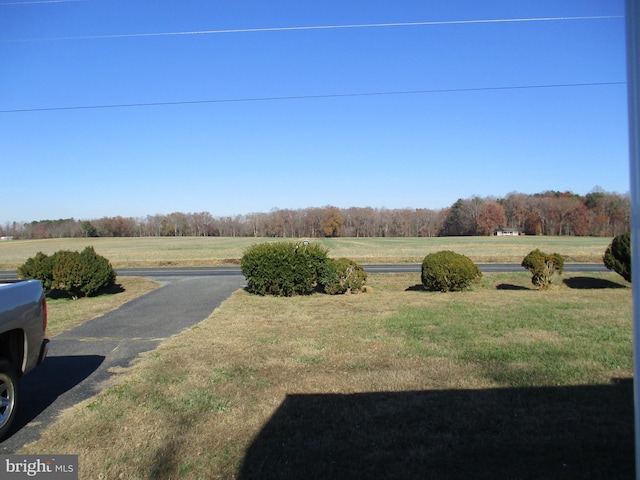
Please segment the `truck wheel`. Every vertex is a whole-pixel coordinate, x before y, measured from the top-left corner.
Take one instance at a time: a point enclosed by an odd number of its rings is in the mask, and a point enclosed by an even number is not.
[[[0,358],[0,439],[4,438],[8,432],[15,417],[16,409],[18,402],[18,375],[15,368],[12,363],[5,359]]]

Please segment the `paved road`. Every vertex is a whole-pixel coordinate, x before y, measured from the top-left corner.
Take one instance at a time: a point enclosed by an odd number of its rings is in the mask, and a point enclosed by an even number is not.
[[[162,287],[126,304],[119,309],[87,322],[52,339],[48,356],[44,363],[21,380],[21,408],[13,428],[14,434],[0,444],[0,454],[8,454],[37,439],[42,428],[52,423],[61,411],[98,393],[113,375],[112,370],[121,367],[127,367],[140,353],[152,350],[164,339],[176,334],[208,317],[232,292],[247,285],[242,275],[218,275],[214,276],[184,277],[172,276],[153,278],[163,283]]]

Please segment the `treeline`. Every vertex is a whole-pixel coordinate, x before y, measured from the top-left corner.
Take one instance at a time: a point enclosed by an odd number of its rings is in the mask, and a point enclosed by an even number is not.
[[[630,229],[630,200],[628,195],[597,190],[583,196],[568,192],[549,191],[537,194],[510,193],[505,198],[479,197],[458,200],[451,207],[438,210],[422,208],[391,209],[364,207],[339,208],[331,206],[295,210],[287,209],[275,209],[267,213],[255,213],[234,216],[216,217],[207,212],[148,215],[146,218],[110,217],[88,220],[67,219],[35,221],[26,224],[8,223],[0,227],[0,236],[21,239],[34,239],[74,237],[225,236],[300,238],[333,237],[425,237],[474,235],[481,236],[494,235],[498,230],[511,229],[526,235],[616,236]]]

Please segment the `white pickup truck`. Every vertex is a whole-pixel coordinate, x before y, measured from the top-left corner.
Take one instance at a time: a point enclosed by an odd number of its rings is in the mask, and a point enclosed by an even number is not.
[[[40,280],[27,280],[15,282],[0,283],[0,439],[6,436],[15,417],[16,409],[18,405],[18,381],[21,376],[27,373],[43,361],[46,356],[48,340],[46,337],[47,315],[45,295]]]

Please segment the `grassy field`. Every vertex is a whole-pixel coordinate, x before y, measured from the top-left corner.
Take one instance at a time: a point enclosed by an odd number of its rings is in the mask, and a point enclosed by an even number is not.
[[[552,237],[520,236],[516,237],[450,237],[428,238],[341,238],[312,240],[327,247],[332,258],[347,257],[362,263],[420,263],[427,254],[440,250],[451,250],[468,256],[477,263],[519,263],[532,250],[539,248],[548,253],[556,252],[565,255],[565,262],[601,262],[604,251],[612,239],[593,237]],[[253,244],[268,241],[278,241],[283,239],[200,237],[155,237],[151,238],[92,238],[0,241],[0,269],[14,269],[40,251],[49,255],[59,250],[81,250],[87,246],[94,246],[96,252],[110,260],[115,268],[130,267],[176,266],[204,266],[237,263],[246,249]]]
[[[317,295],[289,298],[258,297],[239,290],[206,320],[142,357],[104,392],[70,410],[22,453],[79,453],[81,479],[348,478],[510,478],[633,478],[632,319],[631,288],[617,274],[568,275],[548,292],[534,291],[528,273],[516,274],[486,274],[473,291],[451,294],[429,293],[419,289],[419,274],[390,274],[370,275],[370,293],[344,296]]]

